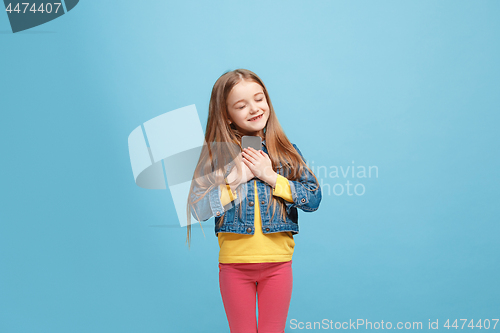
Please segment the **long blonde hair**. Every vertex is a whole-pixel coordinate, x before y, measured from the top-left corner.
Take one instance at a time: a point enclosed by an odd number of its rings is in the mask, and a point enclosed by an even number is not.
[[[252,71],[245,69],[238,69],[226,72],[215,82],[212,91],[209,106],[209,111],[206,128],[205,139],[206,145],[203,146],[197,166],[195,170],[188,199],[187,212],[188,223],[187,228],[187,242],[190,247],[191,223],[191,208],[215,187],[224,183],[224,167],[231,161],[237,158],[237,154],[241,152],[241,138],[243,134],[235,128],[234,123],[228,124],[229,115],[227,107],[227,98],[234,86],[243,80],[257,82],[262,88],[268,104],[270,113],[264,132],[268,154],[272,162],[273,170],[290,180],[298,180],[303,172],[303,168],[308,168],[318,184],[318,180],[310,168],[306,165],[285,134],[277,118],[267,90],[261,79]],[[286,218],[286,207],[283,199],[271,195],[269,199],[273,206],[273,218],[277,207],[279,207],[282,218]],[[195,188],[204,190],[203,195],[193,202],[191,196],[195,192]],[[236,163],[238,175],[241,175],[241,163]],[[225,212],[218,221],[220,227],[224,218]],[[236,195],[240,200],[240,205],[242,195]],[[269,212],[270,202],[268,202],[267,212]],[[240,186],[237,190],[241,190],[244,186]],[[280,164],[283,168],[278,171]]]

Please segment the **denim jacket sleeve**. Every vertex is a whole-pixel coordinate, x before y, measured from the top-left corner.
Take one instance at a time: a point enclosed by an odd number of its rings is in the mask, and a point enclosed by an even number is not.
[[[322,198],[322,194],[320,186],[316,181],[311,172],[304,168],[304,172],[300,176],[298,181],[289,180],[293,201],[293,203],[285,201],[287,213],[289,213],[292,207],[296,207],[306,212],[312,212],[317,210]],[[306,162],[302,154],[297,146],[293,144],[294,147],[305,162]]]
[[[190,194],[191,201],[193,202],[197,200],[204,195],[204,197],[199,201],[191,205],[192,215],[197,221],[206,221],[212,217],[218,216],[222,216],[222,214],[233,206],[233,201],[229,202],[226,206],[223,206],[221,199],[221,186],[216,184],[212,189],[205,194],[206,189],[199,188],[195,185],[193,186],[193,190]],[[227,166],[225,176],[229,175],[229,170]]]

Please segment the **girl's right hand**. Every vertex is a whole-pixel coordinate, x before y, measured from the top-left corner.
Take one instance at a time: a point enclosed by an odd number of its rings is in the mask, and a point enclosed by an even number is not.
[[[231,184],[231,182],[236,180],[235,188],[239,186],[241,184],[246,183],[250,180],[256,176],[253,173],[245,163],[244,163],[240,152],[240,155],[237,160],[241,162],[242,176],[241,174],[239,178],[238,176],[238,171],[236,167],[233,167],[232,171],[230,173],[227,177],[228,183]]]

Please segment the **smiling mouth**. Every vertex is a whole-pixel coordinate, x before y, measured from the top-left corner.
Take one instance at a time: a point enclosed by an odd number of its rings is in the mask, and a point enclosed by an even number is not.
[[[263,114],[262,114],[258,116],[250,119],[249,121],[255,121],[260,119],[261,117],[262,119]]]

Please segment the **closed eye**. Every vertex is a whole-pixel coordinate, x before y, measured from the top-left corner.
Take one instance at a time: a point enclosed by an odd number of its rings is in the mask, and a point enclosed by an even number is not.
[[[260,99],[255,101],[259,102],[263,101],[264,98],[262,98]],[[239,109],[240,109],[240,110],[244,108],[245,106],[244,104],[243,106],[236,108]]]

